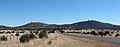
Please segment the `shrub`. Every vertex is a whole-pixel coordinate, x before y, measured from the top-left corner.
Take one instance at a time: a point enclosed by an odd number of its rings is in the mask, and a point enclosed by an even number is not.
[[[33,33],[35,33],[35,35],[38,35],[39,32],[37,31]]]
[[[15,36],[19,36],[18,32],[17,34],[16,32]]]
[[[64,33],[66,31],[61,31],[59,32]]]
[[[20,33],[24,33],[24,31],[20,31],[22,32],[18,32]]]
[[[108,34],[104,33],[102,34],[105,36]]]
[[[8,31],[9,32],[5,32],[8,34],[12,33]]]
[[[39,33],[39,38],[48,37],[47,34],[47,32],[45,31]]]
[[[0,32],[0,34],[3,34],[3,32]]]
[[[80,34],[80,32],[77,32],[77,34]]]
[[[19,33],[21,32],[17,32],[15,33]]]
[[[55,31],[50,31],[50,33],[55,33]]]
[[[114,32],[111,32],[112,35]]]
[[[105,36],[108,34],[104,33],[102,34]]]
[[[29,40],[29,34],[25,34],[27,35],[22,35],[20,39],[18,40],[22,43],[24,43],[29,42],[30,38]]]
[[[90,34],[90,32],[84,32],[81,34]]]
[[[32,32],[30,35],[29,33],[29,38],[32,39],[36,38],[35,37],[35,36]]]
[[[103,36],[103,32],[99,32],[97,33],[101,36]]]
[[[15,31],[10,32],[13,33],[15,33]]]
[[[110,33],[109,36],[112,36]]]
[[[106,36],[107,34],[102,32],[98,32],[100,36]]]
[[[7,41],[7,37],[3,35],[3,36],[0,37],[0,40],[3,41]]]
[[[110,32],[109,31],[105,31],[106,34],[110,34]]]
[[[120,34],[117,33],[115,36],[116,37],[120,36]]]
[[[91,34],[94,35],[100,35],[94,31],[91,31]]]
[[[52,41],[50,39],[47,43],[48,45],[52,44]]]

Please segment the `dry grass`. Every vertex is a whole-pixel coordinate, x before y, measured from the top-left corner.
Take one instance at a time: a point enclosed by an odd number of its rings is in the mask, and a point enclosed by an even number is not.
[[[1,41],[0,43],[0,47],[120,47],[120,46],[113,44],[105,42],[101,43],[103,42],[99,42],[94,40],[90,40],[78,38],[69,36],[67,36],[60,34],[54,33],[56,34],[51,34],[50,33],[49,38],[39,39],[30,40],[30,42],[26,43],[20,43],[16,37],[15,36],[13,37],[12,35],[11,39],[12,38],[11,42],[8,38],[8,41]],[[47,43],[50,39],[52,42],[49,46]]]

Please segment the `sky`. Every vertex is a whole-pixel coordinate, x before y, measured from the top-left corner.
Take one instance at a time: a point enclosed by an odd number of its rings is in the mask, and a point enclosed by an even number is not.
[[[0,25],[12,26],[16,26],[23,25],[30,22],[41,22],[51,24],[67,24],[84,21],[91,20],[95,20],[107,23],[111,23],[113,24],[120,25],[120,0],[0,0]]]

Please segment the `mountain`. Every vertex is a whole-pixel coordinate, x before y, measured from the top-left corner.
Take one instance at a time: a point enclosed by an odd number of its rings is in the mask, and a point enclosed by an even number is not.
[[[88,29],[86,28],[99,29],[120,29],[120,26],[107,23],[105,23],[93,20],[88,20],[90,21],[86,21],[75,23],[67,25],[72,28],[81,28]]]
[[[0,29],[6,29],[10,28],[10,27],[2,25],[0,25]]]
[[[21,26],[16,27],[12,27],[9,29],[35,29],[48,28],[69,28],[82,29],[120,29],[120,26],[111,24],[109,23],[105,23],[93,20],[89,20],[90,21],[75,22],[77,23],[69,24],[58,25],[54,24],[47,24],[40,22],[31,22]],[[5,28],[9,28],[5,26],[0,26],[0,28],[4,29]]]
[[[39,28],[45,28],[49,27],[49,25],[41,22],[30,22],[32,23],[28,23],[24,25],[16,27],[14,28],[28,28],[32,29]]]

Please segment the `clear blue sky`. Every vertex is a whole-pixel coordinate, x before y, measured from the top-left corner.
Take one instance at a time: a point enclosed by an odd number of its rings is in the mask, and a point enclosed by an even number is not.
[[[32,21],[42,22],[44,23],[48,23],[53,24],[51,23],[60,24],[72,23],[81,21],[85,20],[92,19],[104,22],[106,22],[114,24],[120,24],[120,0],[0,0],[0,25],[15,26],[22,25],[26,23],[28,23]]]

